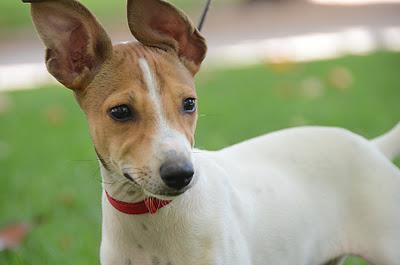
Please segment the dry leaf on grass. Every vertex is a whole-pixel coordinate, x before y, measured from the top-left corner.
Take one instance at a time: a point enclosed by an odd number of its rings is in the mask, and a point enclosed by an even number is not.
[[[343,67],[335,67],[329,72],[328,79],[329,84],[335,89],[342,91],[346,91],[346,90],[350,89],[354,81],[354,78],[352,73],[349,68]]]
[[[0,251],[14,249],[20,245],[21,243],[25,238],[30,230],[31,227],[32,226],[26,223],[15,223],[4,228],[0,229]]]
[[[51,106],[47,108],[46,108],[44,112],[44,116],[49,123],[54,126],[58,126],[63,124],[65,121],[67,114],[67,112],[63,107],[59,106]]]
[[[0,93],[0,115],[1,115],[5,113],[10,109],[12,104],[10,99],[6,94],[2,93]]]
[[[287,58],[279,58],[281,59],[270,60],[266,60],[264,61],[264,65],[268,68],[272,69],[275,73],[286,73],[294,70],[296,66],[296,63],[293,61]]]
[[[313,76],[305,79],[301,82],[301,91],[303,95],[304,96],[309,99],[316,99],[321,97],[324,95],[325,89],[324,85],[320,78],[316,77],[317,76]]]

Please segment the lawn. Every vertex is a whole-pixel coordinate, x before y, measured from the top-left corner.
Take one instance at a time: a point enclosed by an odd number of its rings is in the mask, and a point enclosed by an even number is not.
[[[47,87],[41,89],[0,95],[0,176],[0,227],[9,223],[23,220],[33,224],[32,231],[23,243],[14,251],[0,252],[0,265],[36,265],[40,264],[77,265],[97,264],[100,238],[100,204],[101,186],[97,163],[84,118],[70,92],[59,87]],[[197,136],[197,146],[201,148],[217,149],[257,135],[288,127],[308,124],[344,127],[370,138],[380,135],[400,121],[400,53],[378,53],[368,56],[350,57],[329,61],[295,64],[288,62],[260,65],[243,69],[204,70],[197,81],[200,100],[200,115]],[[346,265],[365,264],[355,258]]]

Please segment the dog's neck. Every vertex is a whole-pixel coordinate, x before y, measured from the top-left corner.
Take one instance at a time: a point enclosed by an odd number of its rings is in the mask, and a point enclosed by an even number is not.
[[[102,247],[105,251],[111,251],[107,258],[111,258],[112,262],[119,261],[123,264],[130,258],[142,259],[151,256],[167,257],[172,241],[174,246],[184,250],[183,252],[189,251],[188,246],[191,246],[193,234],[193,223],[198,223],[197,220],[193,220],[193,216],[192,212],[188,210],[189,201],[193,199],[193,197],[184,198],[180,197],[167,206],[153,214],[129,215],[120,212],[111,206],[103,192],[102,207],[103,216],[102,227],[103,240]],[[167,260],[163,260],[163,264],[167,264]]]
[[[204,201],[204,198],[208,196],[204,187],[207,183],[207,177],[201,172],[200,163],[194,163],[197,164],[193,186],[188,191],[181,195],[173,198],[168,197],[162,198],[164,197],[156,196],[160,199],[165,200],[172,200],[171,204],[166,206],[161,209],[154,215],[148,214],[139,215],[140,219],[147,217],[154,219],[155,217],[159,217],[164,214],[183,215],[187,214],[187,209],[191,207],[191,211],[201,210],[201,201]],[[101,171],[103,182],[103,191],[104,189],[103,204],[113,207],[112,206],[106,196],[106,192],[110,194],[115,199],[123,202],[132,203],[137,203],[142,201],[149,197],[140,187],[136,187],[132,182],[126,181],[120,176],[115,176],[108,171],[100,164]],[[119,212],[118,215],[124,216],[130,219],[134,218],[136,216],[130,216]],[[116,214],[117,210],[113,208],[113,211],[108,211]],[[193,205],[197,205],[195,210]]]
[[[192,188],[182,195],[177,197],[168,205],[159,210],[154,214],[149,214],[131,215],[120,212],[111,205],[104,191],[103,194],[102,202],[103,212],[103,233],[113,244],[117,244],[121,250],[127,247],[137,247],[131,244],[139,244],[146,248],[157,248],[162,245],[167,246],[171,243],[167,241],[175,239],[178,232],[183,239],[191,234],[191,223],[196,222],[192,216],[203,217],[198,212],[204,211],[206,201],[203,200],[206,195],[204,187],[206,180],[202,176]],[[103,169],[102,171],[104,183],[103,185],[104,189],[113,194],[116,199],[129,202],[139,202],[145,199],[146,195],[142,191],[129,192],[131,185],[112,185],[111,182],[105,183],[113,179],[108,172]],[[176,224],[179,224],[179,231],[176,230]],[[165,240],[164,244],[160,243]]]

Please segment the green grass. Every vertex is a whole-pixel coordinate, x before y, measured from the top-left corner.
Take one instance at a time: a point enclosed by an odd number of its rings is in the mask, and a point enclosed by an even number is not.
[[[6,112],[0,113],[0,227],[14,221],[22,220],[35,221],[35,227],[20,247],[13,251],[0,253],[0,265],[35,265],[39,264],[78,265],[97,264],[100,238],[100,196],[101,192],[100,177],[84,117],[68,90],[56,86],[36,90],[6,94],[11,104]],[[336,60],[294,65],[261,65],[243,69],[226,69],[201,73],[198,80],[198,90],[200,98],[200,114],[197,136],[197,145],[202,148],[216,149],[264,133],[295,125],[314,124],[344,127],[368,137],[374,137],[386,131],[400,120],[400,78],[398,74],[400,67],[400,54],[379,53],[363,57],[348,57]],[[353,83],[346,89],[338,89],[329,81],[332,69],[344,66],[352,75]],[[356,265],[365,264],[357,258],[347,264]]]

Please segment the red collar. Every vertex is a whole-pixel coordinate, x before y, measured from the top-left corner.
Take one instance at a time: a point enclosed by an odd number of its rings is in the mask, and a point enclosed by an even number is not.
[[[131,215],[138,215],[150,213],[150,214],[154,214],[160,209],[169,204],[171,201],[166,200],[162,200],[155,198],[151,197],[147,198],[143,201],[135,203],[129,203],[120,201],[113,198],[109,195],[107,191],[106,190],[106,195],[110,203],[114,208],[123,213]]]

